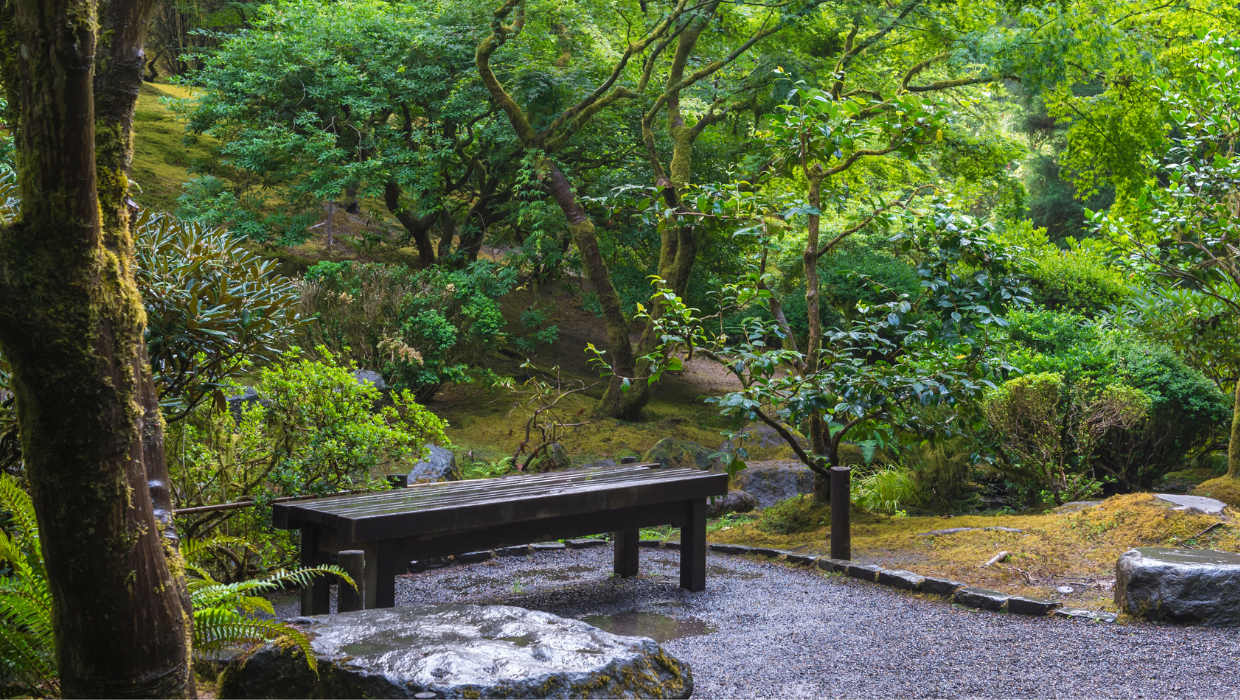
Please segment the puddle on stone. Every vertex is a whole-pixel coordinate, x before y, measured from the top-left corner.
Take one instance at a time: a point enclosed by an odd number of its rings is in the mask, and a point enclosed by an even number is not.
[[[677,619],[660,613],[641,611],[627,611],[611,615],[588,615],[579,619],[602,630],[616,635],[649,637],[660,643],[670,640],[713,633],[715,629],[703,621],[693,618]]]
[[[718,576],[741,580],[750,580],[763,578],[763,574],[754,572],[740,571],[733,570],[719,565],[712,565],[707,567],[707,576]]]

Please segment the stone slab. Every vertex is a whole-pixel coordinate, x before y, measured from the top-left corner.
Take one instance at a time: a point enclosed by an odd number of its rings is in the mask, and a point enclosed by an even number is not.
[[[855,578],[872,582],[876,581],[878,573],[882,569],[879,566],[870,564],[862,564],[855,562],[849,562],[846,572],[849,577]]]
[[[1207,514],[1220,514],[1227,505],[1223,502],[1209,497],[1159,493],[1154,496],[1161,500],[1178,505],[1172,510],[1186,510],[1195,509]]]
[[[488,550],[484,550],[454,555],[453,559],[458,563],[466,564],[471,563],[476,563],[488,561],[494,558],[494,554]]]
[[[1220,551],[1153,547],[1128,550],[1118,559],[1116,570],[1115,602],[1118,608],[1131,615],[1157,621],[1206,624],[1210,626],[1233,627],[1240,626],[1240,554]]]
[[[1118,618],[1118,614],[1113,613],[1075,608],[1060,608],[1053,611],[1053,616],[1067,619],[1097,621],[1096,622],[1114,623]]]
[[[560,542],[541,542],[532,544],[531,547],[534,552],[553,551],[566,549],[565,544]]]
[[[654,539],[643,539],[639,541],[639,547],[646,548],[660,548],[662,545],[662,540]]]
[[[778,558],[784,555],[783,551],[771,548],[759,547],[752,547],[746,554],[755,555],[773,559]]]
[[[664,542],[664,546],[666,549],[678,551],[680,550],[680,541],[675,541],[669,540]]]
[[[812,555],[802,554],[790,553],[786,555],[786,561],[791,564],[800,565],[813,565],[820,557]]]
[[[610,541],[592,538],[581,538],[579,539],[571,539],[564,541],[568,548],[573,549],[586,549],[611,545]]]
[[[1037,616],[1046,616],[1062,605],[1058,602],[1045,599],[1023,596],[1013,596],[1008,599],[1008,612],[1014,614]]]
[[[921,585],[921,592],[951,598],[958,589],[966,586],[963,583],[940,577],[926,576]]]
[[[901,590],[916,591],[920,589],[926,578],[913,572],[902,570],[889,570],[883,569],[878,572],[877,581],[879,584],[889,586]]]
[[[1000,611],[1009,599],[1009,595],[997,591],[976,587],[966,586],[956,590],[953,597],[955,603],[969,607],[977,608],[994,611]]]
[[[845,560],[825,558],[818,559],[817,564],[818,568],[827,572],[836,573],[847,574],[848,567],[852,562]]]
[[[448,566],[448,561],[446,557],[435,557],[431,558],[411,561],[408,568],[409,573],[420,573],[429,570]]]
[[[496,554],[501,557],[518,556],[524,556],[529,555],[531,551],[529,545],[516,545],[518,546],[503,547],[495,550]]]
[[[751,549],[749,546],[733,544],[713,543],[708,545],[708,549],[715,552],[735,555],[748,553]]]
[[[378,697],[391,698],[437,697],[532,698],[689,697],[693,690],[691,668],[648,638],[611,635],[580,621],[515,607],[458,605],[445,607],[413,606],[367,610],[293,619],[309,635],[318,663],[317,675],[309,668],[299,650],[284,642],[269,643],[242,661],[231,664],[219,677],[218,698]]]

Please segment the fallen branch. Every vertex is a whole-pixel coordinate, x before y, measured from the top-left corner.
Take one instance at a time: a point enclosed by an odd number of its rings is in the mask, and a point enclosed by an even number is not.
[[[980,567],[982,568],[986,568],[998,563],[1005,561],[1010,556],[1010,552],[1006,551],[1001,551]]]
[[[1226,523],[1221,521],[1213,524],[1195,535],[1190,539],[1197,539],[1203,536]]]

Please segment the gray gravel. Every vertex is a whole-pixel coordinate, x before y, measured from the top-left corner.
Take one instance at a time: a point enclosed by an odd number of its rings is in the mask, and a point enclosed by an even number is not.
[[[397,604],[504,603],[575,617],[655,612],[678,619],[698,635],[665,641],[665,647],[692,665],[696,698],[729,697],[1240,697],[1240,631],[1141,624],[1105,624],[977,612],[858,581],[778,564],[710,554],[706,592],[688,593],[678,588],[678,552],[642,549],[642,576],[625,580],[612,579],[610,549],[542,553],[432,571],[397,579]],[[667,634],[667,623],[654,631]]]

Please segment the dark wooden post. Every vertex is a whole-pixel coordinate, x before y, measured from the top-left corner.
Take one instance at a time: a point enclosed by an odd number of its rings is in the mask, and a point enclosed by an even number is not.
[[[326,614],[330,612],[330,594],[328,577],[321,576],[315,578],[310,586],[302,589],[301,615],[313,615]],[[307,567],[322,565],[328,562],[328,556],[319,550],[319,530],[317,526],[304,526],[300,528],[301,536],[301,549],[300,564]]]
[[[830,553],[832,559],[851,560],[851,536],[850,513],[851,504],[850,491],[850,481],[851,469],[847,467],[831,467],[830,472],[831,504],[831,542]]]
[[[395,606],[395,579],[402,565],[408,566],[408,559],[398,556],[400,550],[385,542],[380,542],[373,548],[371,556],[366,557],[365,609],[382,608],[390,608]]]
[[[639,573],[639,550],[640,530],[625,530],[613,533],[614,565],[614,572],[617,577],[630,577]]]
[[[338,612],[348,612],[363,609],[365,578],[365,556],[363,550],[346,550],[338,552],[339,566],[356,582],[356,589],[341,580],[338,585],[337,606]]]
[[[681,527],[680,573],[681,577],[680,586],[690,591],[701,591],[705,589],[706,549],[706,500],[703,498],[686,501],[685,520]]]

